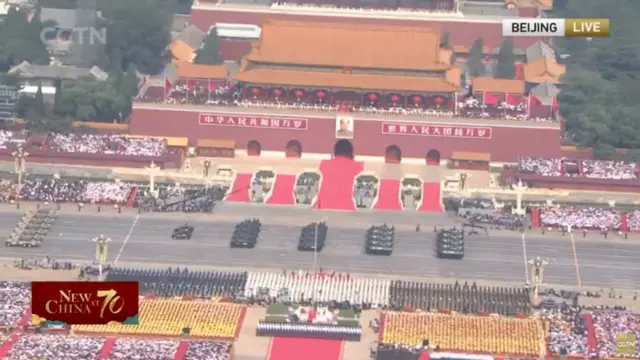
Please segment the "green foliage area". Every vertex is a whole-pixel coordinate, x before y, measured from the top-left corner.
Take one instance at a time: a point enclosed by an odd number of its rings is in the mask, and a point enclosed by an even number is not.
[[[567,119],[566,130],[571,137],[578,145],[593,146],[595,155],[600,158],[621,158],[635,161],[640,160],[640,151],[636,150],[620,153],[615,152],[614,148],[640,149],[640,92],[637,87],[640,76],[640,33],[638,23],[640,16],[640,1],[632,0],[617,0],[606,2],[595,0],[561,0],[556,3],[556,9],[552,17],[569,18],[610,18],[612,30],[611,37],[590,39],[582,38],[560,38],[557,42],[557,52],[567,60],[567,73],[562,80],[562,91],[559,97],[560,110],[563,117]]]

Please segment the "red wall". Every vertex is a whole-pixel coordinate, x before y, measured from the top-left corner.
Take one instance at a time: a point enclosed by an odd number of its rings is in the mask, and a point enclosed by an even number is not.
[[[492,137],[488,139],[434,137],[410,135],[382,134],[382,121],[355,119],[354,124],[354,137],[352,141],[356,155],[383,156],[388,146],[395,145],[401,149],[403,157],[425,158],[428,151],[432,149],[438,150],[444,159],[449,158],[453,151],[487,152],[492,154],[492,161],[517,162],[519,156],[550,157],[560,156],[559,130],[509,127],[492,127]],[[134,108],[130,125],[130,133],[141,135],[188,137],[193,145],[197,139],[235,139],[237,148],[244,149],[251,140],[259,141],[263,150],[284,151],[289,140],[298,140],[301,144],[303,153],[322,153],[331,154],[336,141],[335,134],[335,117],[319,118],[309,118],[308,130],[279,129],[199,125],[199,111]]]

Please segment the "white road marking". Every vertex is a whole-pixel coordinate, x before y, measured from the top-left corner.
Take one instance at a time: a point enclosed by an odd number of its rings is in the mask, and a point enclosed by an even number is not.
[[[525,234],[523,231],[522,236],[522,240],[523,258],[524,262],[525,278],[525,284],[529,284],[529,279],[528,260],[526,245]]]
[[[126,246],[135,228],[135,227],[138,223],[141,214],[137,214],[135,218],[129,231],[126,236],[122,245],[113,263],[116,266],[118,262],[121,257]]]

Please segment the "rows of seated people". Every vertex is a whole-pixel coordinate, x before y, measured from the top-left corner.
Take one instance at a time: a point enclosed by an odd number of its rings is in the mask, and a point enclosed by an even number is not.
[[[470,353],[509,354],[517,356],[527,356],[536,357],[546,355],[546,333],[542,322],[535,318],[516,318],[497,316],[484,316],[458,315],[434,313],[407,313],[391,312],[385,314],[381,340],[382,344],[401,344],[409,346],[419,344],[425,339],[442,351]]]
[[[636,231],[640,231],[640,210],[634,210],[632,211],[627,213],[626,215],[628,230],[631,231],[635,232]]]
[[[493,287],[479,286],[474,283],[436,284],[395,280],[390,287],[390,297],[389,301],[392,307],[398,309],[409,308],[427,310],[433,310],[446,309],[462,313],[494,313],[506,315],[516,315],[522,313],[528,313],[531,307],[531,302],[528,290],[519,288]]]
[[[162,156],[169,152],[167,141],[163,139],[149,137],[141,138],[134,138],[118,134],[102,134],[98,135],[82,134],[72,134],[68,135],[58,134],[50,134],[43,140],[43,148],[49,151],[56,152],[81,153],[104,154],[113,154],[133,156]]]
[[[28,179],[23,182],[20,194],[20,199],[27,201],[56,203],[63,202],[68,202],[94,204],[125,204],[128,200],[135,185],[133,183],[109,181],[103,181],[95,182],[84,180],[67,180],[51,178],[44,179]]]
[[[640,334],[640,314],[631,312],[624,309],[600,309],[592,312],[594,327],[597,343],[600,358],[611,358],[621,356],[617,350],[616,337],[621,334]],[[640,358],[640,342],[636,342],[635,354],[629,354],[625,357],[632,358]]]
[[[106,325],[75,325],[74,329],[77,333],[106,334],[126,334],[134,336],[169,336],[178,337],[182,335],[184,328],[190,328],[190,334],[195,337],[202,338],[234,339],[246,306],[239,304],[227,303],[214,300],[183,300],[178,298],[170,299],[141,299],[139,307],[139,325],[125,325],[114,323]]]
[[[0,281],[0,328],[12,328],[22,321],[31,302],[31,288],[30,283],[25,282],[7,281]]]
[[[20,336],[17,342],[13,344],[8,358],[14,360],[95,360],[99,359],[120,360],[173,360],[180,342],[175,340],[162,340],[138,338],[134,339],[126,338],[117,338],[106,357],[102,357],[101,351],[107,340],[105,337],[62,335],[44,335],[26,334]],[[231,356],[231,343],[215,341],[189,341],[187,353],[183,360],[229,360]]]
[[[369,102],[351,101],[344,101],[334,104],[327,103],[324,98],[288,100],[280,98],[276,99],[241,99],[240,92],[236,89],[228,87],[221,87],[210,91],[203,85],[190,90],[183,84],[178,84],[164,97],[163,91],[156,94],[148,93],[139,100],[145,101],[162,102],[177,104],[205,104],[217,106],[235,106],[244,108],[275,109],[287,109],[291,110],[329,112],[344,111],[385,115],[399,115],[441,117],[450,118],[456,116],[487,119],[488,118],[500,118],[510,120],[550,121],[552,116],[538,117],[529,116],[525,98],[520,99],[520,104],[509,104],[504,101],[497,102],[495,106],[484,104],[476,98],[468,97],[453,105],[441,105],[431,101],[427,102],[421,102],[415,105],[400,106],[394,103],[386,103],[378,101]],[[457,107],[458,111],[454,111],[452,107]]]
[[[247,272],[239,272],[194,271],[187,268],[150,269],[125,268],[113,268],[108,272],[107,281],[139,281],[140,294],[151,294],[161,297],[188,296],[198,298],[206,298],[219,297],[234,298],[243,294],[247,280]]]
[[[535,174],[543,176],[556,177],[564,176],[571,177],[583,177],[595,179],[634,180],[638,180],[638,165],[634,162],[595,160],[573,160],[565,158],[546,158],[520,157],[517,170],[521,173]]]
[[[624,213],[618,210],[611,208],[589,207],[559,206],[544,207],[539,209],[541,224],[546,227],[559,227],[566,228],[570,226],[574,229],[589,229],[612,230],[621,230]]]
[[[571,356],[576,356],[588,354],[587,337],[587,331],[583,315],[581,311],[580,307],[567,305],[563,303],[548,309],[543,310],[544,317],[549,320],[549,350],[554,354],[560,354],[564,352]]]
[[[282,291],[286,290],[289,302],[328,302],[332,301],[345,302],[356,305],[387,306],[390,281],[385,279],[353,277],[347,274],[331,272],[297,272],[292,273],[260,272],[249,272],[245,292],[246,297],[255,297],[266,293],[272,299],[282,296]],[[321,287],[322,291],[316,291]]]

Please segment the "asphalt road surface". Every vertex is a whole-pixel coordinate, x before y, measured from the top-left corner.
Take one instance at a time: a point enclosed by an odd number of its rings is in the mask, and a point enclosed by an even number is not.
[[[453,224],[456,220],[442,215],[434,215],[367,212],[357,213],[324,212],[298,208],[223,204],[217,210],[216,214],[189,215],[179,214],[137,214],[133,212],[116,213],[111,209],[98,213],[86,210],[80,213],[70,208],[59,212],[58,217],[41,248],[28,249],[3,247],[1,257],[51,256],[60,260],[93,261],[95,247],[91,239],[103,233],[112,239],[109,249],[109,261],[121,265],[135,263],[163,263],[174,265],[205,265],[251,269],[261,268],[294,270],[313,268],[314,253],[296,251],[301,226],[315,219],[326,219],[330,228],[326,247],[317,257],[317,265],[326,269],[356,273],[456,278],[462,280],[483,280],[499,282],[524,283],[527,276],[525,257],[529,259],[539,256],[550,261],[545,270],[545,282],[551,285],[613,287],[619,288],[640,287],[640,247],[628,240],[613,239],[606,241],[595,234],[589,234],[587,240],[578,235],[572,243],[570,237],[530,232],[523,239],[517,232],[497,232],[488,236],[467,237],[465,258],[461,260],[441,260],[434,256],[434,235],[430,227],[436,224]],[[396,224],[396,245],[392,256],[365,255],[363,249],[365,229],[372,223]],[[261,218],[263,227],[257,247],[253,249],[230,249],[229,242],[235,224],[249,214]],[[22,213],[3,206],[0,210],[0,232],[3,238],[12,230]],[[192,240],[173,240],[169,237],[173,229],[187,221],[196,228]],[[419,222],[425,224],[421,232],[417,234],[413,228]]]

